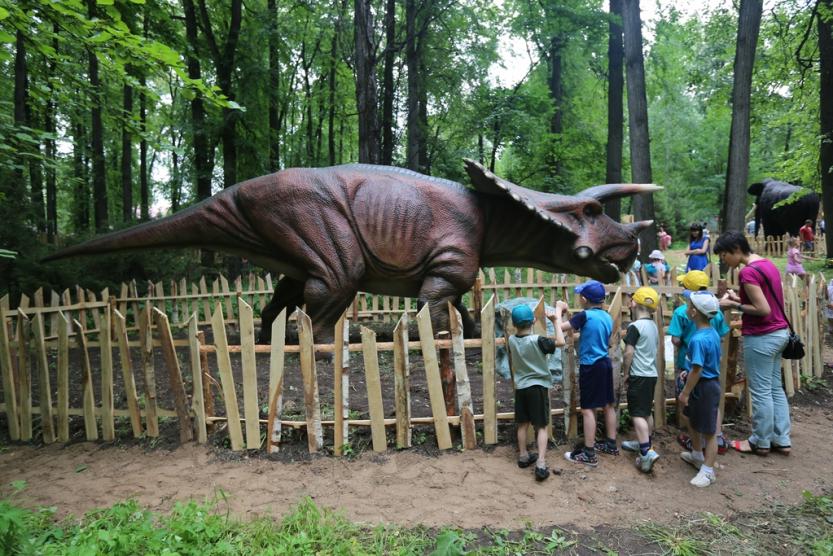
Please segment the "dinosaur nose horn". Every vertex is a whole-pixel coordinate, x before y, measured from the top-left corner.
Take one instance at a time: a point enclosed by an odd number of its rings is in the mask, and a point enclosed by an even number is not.
[[[577,258],[582,259],[589,259],[593,255],[593,251],[590,247],[586,246],[579,246],[574,251]]]
[[[636,194],[649,193],[663,189],[662,187],[652,184],[607,184],[587,188],[577,195],[584,197],[591,197],[602,203],[611,200]]]

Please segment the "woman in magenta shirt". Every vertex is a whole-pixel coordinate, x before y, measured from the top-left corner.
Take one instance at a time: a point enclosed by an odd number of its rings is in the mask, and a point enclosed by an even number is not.
[[[744,235],[740,232],[730,231],[721,235],[715,243],[714,251],[725,265],[732,268],[744,265],[739,274],[740,290],[739,294],[730,290],[720,301],[721,309],[733,309],[742,313],[743,354],[746,377],[752,400],[752,433],[748,440],[736,441],[732,444],[736,450],[764,455],[771,450],[787,455],[791,448],[789,404],[782,386],[781,356],[788,340],[788,325],[784,313],[783,292],[780,273],[771,261],[753,253]]]

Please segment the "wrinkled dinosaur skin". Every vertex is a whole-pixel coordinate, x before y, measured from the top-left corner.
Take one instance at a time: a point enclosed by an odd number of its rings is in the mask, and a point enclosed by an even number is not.
[[[284,307],[290,312],[305,303],[320,342],[333,338],[333,326],[359,291],[417,298],[420,304],[428,303],[435,330],[448,329],[447,302],[456,304],[464,318],[464,329],[470,334],[474,325],[461,303],[462,295],[471,289],[481,266],[532,266],[546,271],[573,273],[612,283],[631,265],[637,254],[637,233],[651,222],[621,225],[602,213],[602,202],[611,198],[656,190],[654,185],[617,184],[593,187],[574,197],[533,191],[504,181],[469,159],[465,164],[475,189],[398,168],[364,165],[348,165],[318,169],[294,168],[242,182],[172,216],[105,235],[51,254],[46,260],[124,250],[166,247],[198,247],[238,254],[275,273],[283,274],[270,303],[263,309],[260,342],[268,342],[273,321]]]

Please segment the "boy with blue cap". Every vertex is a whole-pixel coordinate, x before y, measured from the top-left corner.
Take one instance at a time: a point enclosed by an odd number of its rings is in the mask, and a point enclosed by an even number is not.
[[[554,311],[547,311],[546,317],[553,323],[555,339],[531,333],[534,317],[532,309],[526,305],[519,305],[513,308],[511,315],[516,331],[509,339],[508,343],[513,371],[515,391],[515,416],[519,452],[518,467],[525,468],[536,462],[535,473],[536,480],[542,481],[549,477],[549,469],[546,464],[545,456],[548,441],[547,426],[550,421],[549,390],[553,386],[547,356],[566,344],[561,327],[562,311],[567,307],[564,302],[558,301]],[[538,453],[529,453],[527,447],[527,429],[531,423],[535,430]]]
[[[595,280],[590,280],[574,288],[579,295],[583,311],[576,313],[569,321],[562,324],[562,329],[580,331],[579,356],[579,382],[580,404],[583,421],[584,445],[564,454],[567,460],[595,467],[598,463],[596,451],[612,455],[619,455],[616,440],[617,420],[614,395],[612,363],[608,355],[608,348],[613,326],[613,320],[603,308],[606,292],[603,284]],[[595,443],[596,421],[595,411],[601,407],[604,411],[605,425],[607,439]]]

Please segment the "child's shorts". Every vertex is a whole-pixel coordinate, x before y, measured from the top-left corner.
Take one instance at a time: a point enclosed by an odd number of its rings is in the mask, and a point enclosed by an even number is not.
[[[550,410],[549,389],[539,385],[535,385],[520,389],[515,391],[515,423],[530,423],[537,429],[545,427],[549,424]]]
[[[581,409],[598,409],[615,402],[614,395],[612,365],[609,357],[603,357],[588,365],[580,365],[579,372],[580,405]]]
[[[638,417],[647,418],[651,416],[653,407],[654,396],[657,379],[656,377],[629,376],[628,381],[627,396],[628,412],[631,417]]]
[[[701,378],[690,393],[688,405],[684,409],[684,413],[688,418],[693,430],[702,434],[711,435],[716,433],[719,402],[721,393],[719,378],[705,379]]]

